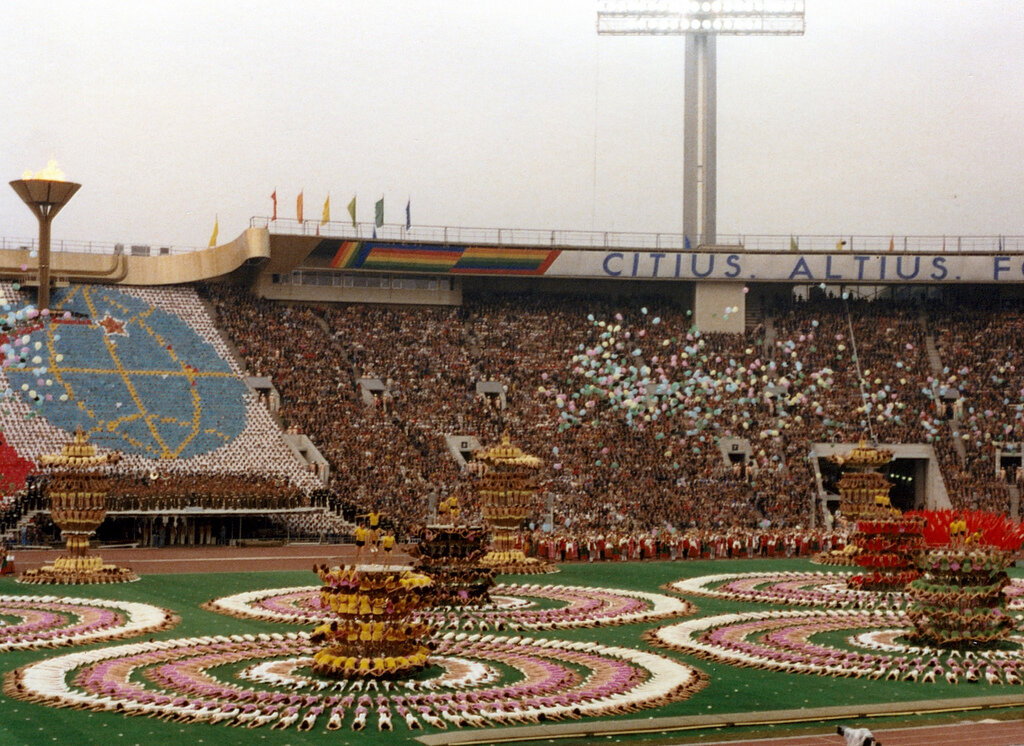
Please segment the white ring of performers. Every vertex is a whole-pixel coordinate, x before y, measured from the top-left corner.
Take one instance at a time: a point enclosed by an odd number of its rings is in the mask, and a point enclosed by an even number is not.
[[[131,637],[170,628],[177,623],[178,618],[168,610],[141,603],[100,599],[86,599],[54,596],[0,595],[0,652],[78,645]]]
[[[488,631],[501,630],[556,629],[624,624],[648,621],[689,614],[694,609],[689,602],[668,595],[621,589],[574,586],[501,584],[491,588],[495,604],[483,607],[453,607],[423,610],[419,615],[442,630],[452,629]],[[206,609],[238,617],[305,625],[316,624],[332,618],[330,610],[320,607],[321,585],[249,591],[213,600],[204,605]],[[542,607],[537,600],[543,601],[547,606]]]
[[[820,606],[832,608],[902,608],[908,601],[908,595],[903,591],[875,592],[847,588],[846,581],[855,573],[843,572],[749,572],[700,576],[670,583],[668,587],[678,593],[750,602],[795,605]],[[1024,580],[1013,579],[1004,592],[1007,597],[1009,611],[1024,611]]]
[[[731,614],[689,620],[654,630],[649,636],[652,641],[672,649],[717,662],[777,671],[834,676],[910,681],[987,682],[991,684],[1021,684],[1024,678],[1024,625],[1017,614],[1017,632],[1002,644],[988,649],[958,651],[903,643],[899,638],[914,629],[910,619],[898,611],[830,610],[767,611],[742,614]],[[851,632],[845,641],[847,650],[829,642],[837,632]]]
[[[322,679],[308,667],[317,648],[305,632],[189,638],[127,644],[60,655],[25,666],[9,674],[3,689],[9,696],[47,705],[175,719],[180,722],[221,722],[236,726],[334,730],[341,727],[393,729],[392,718],[411,730],[424,727],[479,726],[628,713],[684,699],[705,685],[707,679],[691,666],[654,653],[587,642],[451,633],[438,640],[436,663],[415,679],[394,681]]]

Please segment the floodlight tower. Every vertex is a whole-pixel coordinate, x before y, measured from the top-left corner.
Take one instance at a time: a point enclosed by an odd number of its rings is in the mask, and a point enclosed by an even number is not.
[[[804,0],[717,0],[713,2],[689,0],[602,0],[597,15],[598,35],[685,36],[684,98],[683,235],[696,244],[710,245],[716,243],[716,36],[775,35],[802,35],[805,29]]]
[[[38,262],[39,268],[39,287],[37,301],[37,306],[40,311],[49,307],[50,263],[50,227],[52,220],[74,195],[82,185],[62,180],[32,177],[9,182],[11,186],[22,200],[27,204],[39,222]]]

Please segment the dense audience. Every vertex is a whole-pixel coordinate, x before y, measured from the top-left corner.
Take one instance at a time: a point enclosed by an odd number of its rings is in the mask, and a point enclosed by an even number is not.
[[[775,310],[763,325],[743,334],[700,334],[692,328],[687,310],[660,300],[622,302],[522,296],[465,297],[461,308],[359,306],[287,307],[253,297],[240,288],[210,287],[220,326],[228,331],[253,374],[270,376],[281,395],[281,415],[287,426],[305,431],[332,464],[333,488],[361,505],[393,515],[407,527],[427,518],[428,495],[458,494],[470,517],[477,511],[471,481],[447,449],[444,434],[476,437],[486,446],[507,432],[523,450],[545,459],[547,478],[532,524],[546,524],[550,502],[555,529],[580,537],[610,531],[638,536],[673,530],[746,528],[793,529],[823,520],[809,452],[814,442],[853,442],[864,436],[891,443],[934,444],[954,505],[1007,511],[1010,489],[993,470],[995,445],[1015,436],[1012,429],[995,434],[996,420],[979,416],[967,424],[987,429],[979,452],[963,455],[949,444],[960,421],[947,399],[957,400],[956,409],[998,405],[989,399],[972,404],[970,391],[954,391],[928,351],[929,317],[944,319],[938,309],[917,305],[827,298]],[[665,379],[691,382],[671,397],[632,392],[651,407],[628,410],[610,389],[629,375],[602,389],[577,361],[581,350],[591,351],[612,324],[636,359],[662,371]],[[744,438],[753,449],[743,465],[730,464],[717,446],[721,438]],[[1021,335],[1012,323],[1006,332],[973,347],[987,361]],[[476,393],[477,382],[500,381],[504,398]],[[380,379],[386,391],[365,398],[359,379]],[[1021,403],[1023,381],[1009,406]]]
[[[625,547],[613,556],[687,556],[693,540],[722,557],[758,551],[768,536],[780,543],[771,552],[823,544],[831,534],[809,529],[829,519],[821,504],[811,452],[814,443],[853,442],[865,437],[884,443],[932,444],[953,506],[1007,512],[1024,476],[1019,459],[999,470],[996,456],[1024,438],[1024,368],[1020,356],[1024,317],[1018,310],[824,297],[770,309],[762,323],[741,334],[697,333],[687,309],[663,298],[620,300],[522,295],[466,296],[461,307],[289,306],[257,298],[241,286],[211,285],[201,291],[214,308],[214,319],[199,313],[188,295],[146,299],[188,309],[210,338],[223,331],[250,375],[270,377],[280,397],[281,428],[306,434],[332,466],[330,488],[311,494],[311,483],[279,471],[256,478],[235,459],[218,467],[168,464],[155,474],[125,469],[111,493],[110,510],[255,509],[326,508],[291,515],[291,530],[320,538],[337,536],[358,511],[374,510],[393,517],[400,536],[428,518],[429,504],[458,495],[467,521],[480,520],[472,478],[448,448],[445,435],[472,436],[489,446],[506,433],[526,452],[541,457],[546,466],[534,513],[528,516],[530,551],[599,559],[597,543]],[[28,503],[6,500],[0,520],[12,529]],[[740,461],[729,461],[723,443],[742,444]],[[500,383],[501,393],[477,391],[484,382]],[[250,416],[265,430],[269,414]],[[382,382],[383,390],[360,385],[366,380]]]

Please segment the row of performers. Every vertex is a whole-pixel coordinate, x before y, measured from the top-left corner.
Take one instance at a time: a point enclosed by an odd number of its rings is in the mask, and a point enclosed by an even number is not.
[[[578,534],[571,532],[533,532],[523,535],[520,546],[526,554],[551,561],[587,561],[704,559],[811,556],[823,551],[842,550],[847,539],[839,531],[796,529],[785,530],[731,530],[726,532],[689,530],[685,532],[633,533]]]

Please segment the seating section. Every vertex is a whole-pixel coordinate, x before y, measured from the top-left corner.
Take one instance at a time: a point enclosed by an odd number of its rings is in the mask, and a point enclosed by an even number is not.
[[[831,298],[772,311],[772,322],[739,335],[695,333],[687,310],[653,299],[631,302],[492,295],[465,298],[462,308],[351,306],[319,308],[284,307],[226,287],[210,287],[219,323],[232,336],[252,374],[271,376],[282,395],[282,413],[287,425],[307,433],[330,461],[338,493],[412,523],[424,517],[428,493],[458,494],[472,515],[473,498],[467,476],[458,473],[442,438],[447,433],[475,435],[488,444],[507,431],[521,447],[547,461],[549,479],[542,492],[556,496],[555,523],[578,532],[659,530],[665,527],[792,526],[808,523],[816,487],[807,457],[811,441],[851,442],[872,434],[883,442],[933,443],[956,505],[1008,509],[1008,493],[991,472],[984,478],[984,458],[991,467],[995,446],[1012,435],[995,420],[976,417],[978,459],[965,467],[950,444],[954,423],[941,406],[926,343],[926,318],[940,309]],[[749,469],[737,472],[725,465],[715,443],[722,436],[746,437],[755,449]],[[386,382],[390,393],[368,408],[360,399],[356,380],[376,377]],[[1019,313],[1000,322],[999,349],[1020,349]],[[507,409],[474,391],[478,380],[499,380],[507,386]],[[1020,386],[1006,407],[1021,403]],[[969,494],[959,487],[966,480],[976,487]]]
[[[241,380],[242,375],[269,376],[280,393],[284,427],[307,434],[332,466],[332,488],[316,499],[332,513],[291,517],[293,533],[316,536],[337,533],[342,501],[391,516],[401,531],[425,519],[430,497],[458,496],[469,520],[479,518],[471,480],[448,454],[445,434],[471,435],[492,444],[505,434],[547,464],[533,523],[544,524],[551,499],[556,533],[591,542],[595,537],[738,527],[784,531],[809,523],[818,492],[808,455],[811,442],[852,442],[869,435],[883,442],[933,444],[954,506],[1007,512],[1020,484],[1022,469],[996,470],[996,455],[1024,437],[1024,370],[1018,353],[1024,341],[1024,313],[1012,307],[971,308],[827,298],[766,310],[768,321],[741,334],[700,334],[686,309],[660,298],[628,300],[467,293],[462,307],[289,306],[261,299],[236,286],[136,289],[81,285],[54,293],[54,324],[11,315],[28,302],[11,284],[0,285],[7,306],[0,316],[8,357],[0,381],[5,393],[0,424],[12,451],[27,458],[58,450],[74,427],[83,426],[99,446],[124,452],[124,474],[159,473],[182,483],[219,474],[237,486],[249,476],[290,486],[272,499],[287,504],[292,486],[308,494],[317,483],[282,442],[280,428]],[[745,438],[754,450],[745,467],[727,465],[717,447],[722,437]],[[387,389],[368,406],[360,397],[358,379],[381,379]],[[481,380],[501,382],[506,406],[475,388]],[[220,334],[228,336],[243,360],[236,362]]]
[[[160,471],[185,474],[244,473],[284,479],[307,490],[317,484],[284,443],[279,427],[241,379],[240,371],[194,290],[186,287],[141,289],[99,286],[74,286],[54,292],[52,323],[45,325],[16,321],[3,331],[16,347],[17,358],[3,368],[0,388],[9,390],[0,413],[0,429],[19,455],[34,460],[44,453],[57,452],[77,427],[82,427],[97,446],[124,454],[118,469],[126,473]],[[7,314],[28,306],[28,299],[11,284],[0,284]]]

